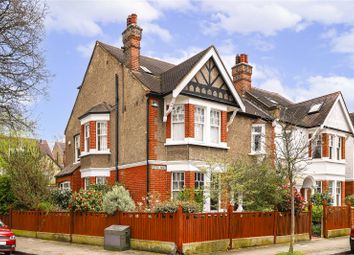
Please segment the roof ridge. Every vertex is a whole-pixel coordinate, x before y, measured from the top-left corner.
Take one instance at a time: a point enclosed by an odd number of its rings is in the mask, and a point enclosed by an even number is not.
[[[271,91],[256,87],[251,87],[254,89],[262,91],[268,93],[275,95],[276,95],[283,98],[288,101],[288,102],[293,103],[293,102],[284,96],[277,92]]]
[[[268,113],[259,107],[251,101],[245,98],[243,99],[249,102],[247,103],[249,103],[259,110],[259,111],[263,112],[263,113],[271,118],[273,118],[273,116],[272,116]]]
[[[339,91],[335,91],[337,92],[334,92],[327,94],[317,97],[313,98],[307,100],[292,104],[291,106],[295,106],[301,104],[306,103],[310,101],[322,98],[327,97],[331,95],[337,94],[341,94],[341,92]]]

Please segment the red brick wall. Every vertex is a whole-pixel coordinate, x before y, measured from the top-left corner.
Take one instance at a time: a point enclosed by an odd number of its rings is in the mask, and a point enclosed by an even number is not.
[[[329,137],[327,133],[323,133],[322,136],[322,156],[325,157],[329,157]]]
[[[341,146],[342,146],[341,151],[342,149],[342,159],[345,159],[345,144],[346,146],[345,141],[346,140],[345,137],[340,138],[342,139]]]
[[[344,206],[345,204],[345,199],[346,187],[345,182],[341,182],[341,205]]]
[[[171,138],[171,113],[167,116],[166,127],[166,139],[169,138]]]
[[[345,196],[351,195],[354,194],[354,181],[346,181],[345,184]]]
[[[222,111],[221,114],[221,142],[227,142],[227,113],[226,111]]]
[[[80,140],[80,151],[83,152],[84,150],[84,125],[81,125]]]
[[[323,194],[324,192],[328,192],[329,188],[329,181],[327,180],[323,180],[322,183],[322,190]]]
[[[90,149],[96,149],[96,122],[94,121],[90,121],[89,126],[90,124]]]
[[[135,167],[127,169],[120,169],[119,172],[119,177],[120,183],[122,183],[130,193],[135,202],[136,201],[142,201],[142,198],[147,196],[146,191],[147,190],[146,183],[146,166],[137,166],[139,167]],[[111,174],[112,176],[112,172],[111,170]]]
[[[158,101],[158,99],[153,98],[149,98],[149,137],[149,159],[154,160],[158,159],[157,158],[157,123],[158,111],[158,107],[153,107],[152,104],[154,101]]]
[[[151,169],[150,167],[150,192],[153,194],[158,193],[160,196],[161,201],[162,201],[170,199],[171,195],[171,172],[167,172],[166,170],[161,170]]]
[[[195,187],[195,172],[190,171],[186,171],[185,174],[185,188],[190,189]]]
[[[195,106],[191,104],[186,104],[185,107],[185,137],[195,137],[194,130],[194,118]]]
[[[72,191],[75,192],[77,192],[81,189],[79,188],[83,188],[82,183],[82,181],[80,169],[79,167],[78,169],[76,169],[72,175],[69,175],[61,177],[56,178],[56,183],[58,184],[65,181],[70,181]]]

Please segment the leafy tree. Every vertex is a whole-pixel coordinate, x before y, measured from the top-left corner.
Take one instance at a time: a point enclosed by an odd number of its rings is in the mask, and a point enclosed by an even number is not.
[[[28,107],[36,98],[36,97],[45,93],[45,85],[49,76],[43,56],[43,52],[40,47],[44,37],[44,22],[46,11],[46,7],[43,1],[37,0],[1,0],[0,3],[0,131],[3,132],[7,130],[32,130],[34,122],[29,121],[27,114]]]
[[[49,190],[48,185],[49,185],[54,172],[53,166],[41,152],[36,141],[27,139],[16,139],[8,138],[0,140],[0,150],[1,166],[10,181],[10,185],[14,198],[14,207],[22,209],[36,209],[41,202],[48,200],[49,194]]]
[[[14,196],[11,187],[11,182],[10,178],[6,175],[0,175],[0,214],[7,214],[11,206],[14,202]]]

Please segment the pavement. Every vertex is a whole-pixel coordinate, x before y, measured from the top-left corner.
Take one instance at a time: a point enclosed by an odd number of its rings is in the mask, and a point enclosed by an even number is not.
[[[17,237],[17,250],[16,254],[21,255],[67,255],[65,254],[74,255],[102,255],[115,254],[124,255],[133,254],[156,255],[157,253],[146,252],[131,250],[119,252],[105,251],[102,247],[98,246],[85,245],[37,239],[29,238]],[[349,237],[339,237],[341,238],[326,239],[316,238],[311,241],[300,242],[295,244],[295,250],[304,252],[305,254],[318,255],[339,255],[350,254]],[[288,244],[277,244],[279,245],[274,245],[251,248],[247,248],[225,252],[219,252],[214,254],[221,255],[273,255],[279,252],[287,251],[288,247]]]

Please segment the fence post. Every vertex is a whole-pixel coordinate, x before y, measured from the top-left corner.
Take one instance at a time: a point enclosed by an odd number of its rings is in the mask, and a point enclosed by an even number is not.
[[[70,242],[72,242],[72,237],[74,230],[74,212],[71,208],[69,215],[70,219],[69,228]]]
[[[177,211],[176,215],[177,219],[177,250],[179,254],[182,254],[183,252],[183,217],[183,210],[181,205],[179,205]]]
[[[352,226],[352,219],[351,206],[351,202],[349,201],[347,201],[348,216],[348,223],[350,230]]]
[[[278,212],[276,208],[273,213],[273,237],[274,235],[273,243],[276,244],[277,234],[277,227],[278,223],[277,225],[278,219]]]
[[[228,225],[228,230],[229,244],[229,248],[231,251],[232,247],[232,237],[231,233],[232,223],[233,209],[233,205],[231,204],[229,204],[227,209]]]
[[[326,239],[328,237],[327,228],[327,202],[325,199],[323,202],[323,214],[322,218],[323,226],[323,235]]]
[[[309,237],[311,241],[312,239],[312,204],[311,200],[309,200],[308,205],[308,210],[309,216],[308,214],[309,220]]]

